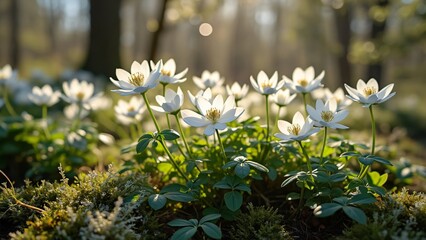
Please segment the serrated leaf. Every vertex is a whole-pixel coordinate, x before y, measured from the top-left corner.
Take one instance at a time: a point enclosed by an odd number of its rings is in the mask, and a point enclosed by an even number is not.
[[[194,200],[193,196],[189,194],[185,193],[177,192],[168,192],[164,194],[163,194],[166,198],[174,201],[183,202],[189,202]]]
[[[161,131],[162,132],[159,134],[163,136],[165,140],[172,141],[178,139],[180,136],[180,134],[176,131],[172,129],[169,129]]]
[[[314,209],[314,215],[320,217],[327,217],[332,215],[336,212],[342,208],[342,205],[335,203],[325,203],[319,206]]]
[[[349,206],[345,206],[344,205],[343,210],[347,216],[359,223],[362,224],[366,224],[367,222],[367,217],[365,213],[360,209],[355,207]]]
[[[178,230],[172,235],[171,240],[187,240],[194,236],[197,230],[197,227],[185,227]]]
[[[190,221],[183,219],[175,219],[167,223],[169,226],[176,227],[195,226]]]
[[[247,163],[243,162],[244,163],[238,163],[235,167],[234,171],[236,175],[242,179],[249,175],[250,171],[250,167]]]
[[[205,223],[200,225],[200,226],[203,230],[206,235],[211,238],[216,239],[220,239],[222,238],[222,234],[221,230],[216,224],[209,222],[205,222]]]
[[[148,197],[148,202],[151,208],[155,209],[153,210],[158,210],[164,207],[167,201],[166,197],[162,195],[158,194],[153,194]]]
[[[236,211],[240,208],[242,204],[243,198],[240,192],[233,191],[225,193],[224,198],[226,206],[232,211]]]
[[[220,218],[221,216],[221,214],[209,214],[200,219],[199,224],[203,224],[205,222],[212,221]]]

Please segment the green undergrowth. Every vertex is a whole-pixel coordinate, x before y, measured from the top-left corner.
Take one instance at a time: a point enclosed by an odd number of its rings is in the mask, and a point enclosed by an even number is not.
[[[147,207],[144,201],[145,188],[147,183],[147,176],[135,173],[118,174],[110,170],[106,172],[98,172],[94,171],[87,174],[80,174],[71,185],[64,175],[60,182],[52,182],[42,181],[36,185],[29,182],[23,187],[16,189],[16,193],[4,183],[2,187],[3,191],[0,196],[0,230],[0,239],[8,236],[12,239],[161,239],[166,237],[161,229],[162,225],[158,221],[158,215],[154,215]],[[18,200],[28,204],[43,209],[41,213],[14,203],[13,193]]]
[[[343,236],[339,237],[340,240],[361,239],[369,240],[384,239],[426,239],[426,197],[424,193],[418,193],[416,192],[410,193],[405,189],[403,189],[399,192],[386,195],[382,200],[377,202],[377,204],[371,207],[367,212],[369,216],[367,224],[355,224],[344,231]]]

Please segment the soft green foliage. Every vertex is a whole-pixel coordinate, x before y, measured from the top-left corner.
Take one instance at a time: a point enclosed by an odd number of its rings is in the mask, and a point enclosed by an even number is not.
[[[338,239],[372,239],[426,239],[426,232],[424,228],[426,225],[426,196],[422,193],[409,193],[405,188],[403,190],[397,193],[386,195],[383,199],[378,202],[376,206],[371,208],[368,214],[371,216],[368,220],[367,224],[356,224],[345,231],[343,236]]]
[[[259,207],[255,207],[250,203],[247,208],[248,211],[246,213],[242,213],[237,216],[235,223],[233,223],[232,228],[229,232],[229,239],[236,239],[234,240],[247,239],[260,240],[267,239],[286,240],[293,239],[289,233],[282,224],[284,216],[277,213],[277,209],[270,207],[268,208],[264,206]]]
[[[44,209],[43,213],[38,213],[14,203],[10,195],[10,188],[4,188],[0,198],[0,210],[5,213],[1,215],[0,222],[2,226],[16,226],[18,229],[7,229],[10,231],[19,230],[18,232],[11,234],[12,239],[98,239],[157,239],[165,236],[160,230],[161,226],[154,215],[145,209],[147,205],[143,203],[146,193],[146,176],[134,173],[119,174],[111,171],[105,172],[91,172],[87,174],[80,174],[71,185],[64,176],[61,182],[50,183],[43,181],[37,186],[28,182],[26,186],[16,189],[16,197],[20,200],[33,206],[37,206]]]

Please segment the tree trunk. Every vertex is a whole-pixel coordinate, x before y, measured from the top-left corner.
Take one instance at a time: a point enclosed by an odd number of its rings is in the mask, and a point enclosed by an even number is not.
[[[120,19],[119,14],[120,10],[121,0],[90,0],[90,23],[89,46],[85,62],[83,65],[82,69],[89,71],[97,75],[102,75],[107,77],[115,75],[115,69],[120,66]]]
[[[334,14],[336,23],[337,36],[339,43],[339,50],[337,58],[338,64],[338,85],[342,87],[345,83],[350,84],[351,82],[351,66],[348,60],[348,56],[350,44],[351,35],[350,24],[351,19],[350,12],[350,6],[337,10],[336,9]]]
[[[379,84],[380,85],[382,84],[383,80],[383,60],[380,60],[380,61],[372,63],[368,65],[367,76],[368,80],[370,78],[375,78]],[[386,21],[386,18],[385,20],[380,22],[376,21],[373,19],[371,32],[370,36],[373,41],[381,43],[383,41],[377,41],[377,39],[383,39],[383,36],[385,32],[387,19]],[[389,5],[389,0],[378,0],[378,1],[377,5],[381,7],[385,7]]]
[[[149,59],[150,60],[156,61],[155,57],[156,58],[157,57],[158,49],[160,38],[160,36],[164,28],[165,16],[167,5],[168,0],[163,0],[159,13],[158,24],[158,30],[153,33],[152,40],[151,42],[149,52],[150,50]]]
[[[19,32],[20,27],[19,20],[19,1],[17,0],[11,0],[10,5],[10,58],[10,63],[13,68],[17,68],[19,67],[20,55]]]

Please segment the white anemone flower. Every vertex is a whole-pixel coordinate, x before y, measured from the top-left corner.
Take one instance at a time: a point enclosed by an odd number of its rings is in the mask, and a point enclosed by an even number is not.
[[[184,77],[188,71],[188,67],[179,73],[176,73],[176,65],[175,60],[172,58],[165,62],[159,70],[160,72],[159,82],[166,85],[169,84],[181,83],[186,81],[186,77],[185,79]],[[156,64],[152,61],[150,61],[151,69],[155,70],[160,65],[161,65],[162,61],[160,61]]]
[[[159,112],[175,114],[179,112],[181,107],[182,107],[184,99],[184,95],[179,86],[176,92],[171,89],[166,89],[165,96],[159,95],[156,96],[156,100],[159,105],[160,106],[151,106],[152,109]]]
[[[233,86],[226,85],[226,90],[228,95],[230,96],[234,96],[235,100],[238,101],[239,101],[247,95],[249,90],[249,86],[247,84],[243,84],[242,86],[237,82],[235,82],[231,85]]]
[[[284,75],[283,74],[283,78],[285,82],[285,86],[295,92],[304,94],[309,93],[321,87],[323,87],[322,86],[321,82],[324,77],[325,73],[323,70],[316,78],[315,76],[315,72],[314,68],[311,66],[304,70],[300,68],[299,67],[294,70],[292,75],[292,79],[290,79]]]
[[[85,81],[81,81],[81,82],[77,79],[73,79],[70,83],[66,82],[63,83],[63,88],[64,94],[61,95],[61,98],[68,103],[81,105],[85,108],[88,109],[92,108],[90,106],[91,102],[102,95],[103,93],[101,92],[95,95],[94,94],[94,85]]]
[[[391,93],[391,92],[395,84],[390,84],[385,87],[379,91],[379,87],[377,81],[373,77],[366,83],[361,79],[358,80],[357,85],[357,90],[345,84],[346,91],[350,94],[346,96],[352,100],[361,103],[365,107],[369,107],[372,105],[383,103],[395,95],[395,92]]]
[[[10,78],[12,76],[13,72],[11,66],[8,64],[6,65],[2,68],[0,70],[0,81],[2,80],[6,80]]]
[[[78,114],[80,114],[79,118],[82,119],[88,116],[90,112],[85,109],[80,109],[79,111],[79,106],[76,104],[71,104],[67,106],[66,106],[63,111],[64,111],[64,114],[67,119],[71,119],[72,120],[77,118],[78,116]]]
[[[348,99],[345,95],[343,89],[339,87],[333,92],[328,88],[321,88],[316,90],[312,92],[312,96],[316,99],[321,99],[324,101],[326,101],[333,98],[336,100],[337,106],[337,110],[341,110],[347,107],[351,104],[352,104],[352,100]]]
[[[221,87],[224,82],[225,81],[223,77],[221,78],[219,73],[218,71],[210,72],[206,70],[202,72],[201,78],[196,76],[193,77],[193,80],[197,87],[198,87],[203,90],[207,89],[208,88],[212,88]]]
[[[276,92],[284,86],[284,81],[282,81],[278,82],[278,74],[276,70],[270,79],[264,71],[260,71],[257,76],[257,77],[256,81],[252,76],[250,76],[250,80],[253,87],[256,91],[263,95],[268,95],[276,93]]]
[[[150,89],[155,87],[159,84],[160,70],[162,67],[161,60],[156,69],[154,69],[151,73],[148,61],[144,60],[141,64],[136,61],[132,62],[130,73],[120,68],[116,68],[116,73],[118,80],[114,80],[113,78],[110,78],[113,84],[120,88],[111,91],[116,92],[123,96],[125,96],[144,93]]]
[[[208,88],[204,90],[200,90],[195,96],[188,90],[187,92],[189,97],[190,102],[196,107],[197,107],[196,99],[200,97],[202,97],[211,102],[213,101],[213,96],[211,88]]]
[[[29,100],[33,102],[35,104],[39,106],[47,106],[49,107],[57,103],[61,94],[60,91],[53,91],[50,85],[45,85],[41,88],[35,85],[32,89],[32,91],[28,96]]]
[[[131,118],[135,118],[138,115],[142,115],[145,109],[145,105],[143,99],[137,96],[133,96],[128,102],[120,99],[114,107],[114,112],[115,110],[116,115],[119,115]]]
[[[215,130],[224,130],[226,127],[226,123],[233,121],[239,117],[244,111],[244,109],[239,107],[235,107],[235,100],[233,96],[228,97],[224,103],[222,95],[217,95],[214,99],[212,103],[202,97],[197,98],[197,108],[201,114],[195,112],[191,110],[182,110],[181,112],[183,121],[187,124],[194,127],[205,127],[204,134],[208,136],[215,134]]]
[[[348,127],[338,123],[339,122],[346,118],[349,112],[346,110],[337,111],[337,104],[335,99],[331,99],[325,102],[325,105],[322,100],[318,99],[316,102],[316,109],[308,105],[307,109],[309,116],[315,123],[315,125],[320,126],[327,127],[335,129],[347,129]]]
[[[296,96],[296,94],[290,94],[290,90],[286,89],[287,90],[280,90],[273,94],[271,98],[274,103],[280,107],[282,107],[286,106],[293,101]]]
[[[285,142],[294,141],[301,141],[316,133],[321,129],[317,128],[314,128],[314,122],[309,118],[305,118],[300,112],[296,112],[292,119],[292,123],[282,120],[278,120],[278,127],[281,133],[276,133],[275,136]]]

